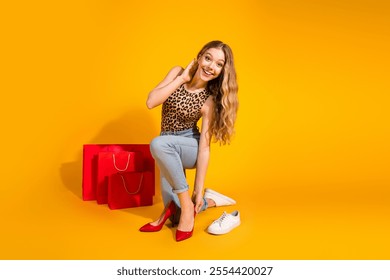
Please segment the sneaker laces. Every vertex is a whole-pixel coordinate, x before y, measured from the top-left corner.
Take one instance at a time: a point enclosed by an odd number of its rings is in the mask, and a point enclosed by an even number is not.
[[[220,218],[217,220],[213,222],[215,223],[219,223],[220,227],[222,223],[227,217],[227,215],[226,211],[224,211]]]

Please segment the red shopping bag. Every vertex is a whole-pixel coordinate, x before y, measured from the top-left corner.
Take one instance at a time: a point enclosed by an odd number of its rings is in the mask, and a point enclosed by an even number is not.
[[[98,161],[98,156],[99,152],[119,152],[124,151],[137,152],[141,152],[143,156],[143,161],[142,170],[152,172],[153,181],[154,183],[155,165],[154,160],[150,152],[149,144],[84,144],[83,147],[83,159],[82,182],[82,194],[83,200],[96,200],[97,181]]]
[[[117,173],[112,175],[108,177],[108,206],[111,210],[144,206],[153,205],[154,183],[153,176],[152,172],[126,172],[124,173]]]
[[[138,151],[129,152],[125,151],[118,152],[99,152],[98,155],[96,191],[96,199],[98,204],[107,204],[107,198],[108,176],[120,172],[139,172],[143,171],[143,154]]]

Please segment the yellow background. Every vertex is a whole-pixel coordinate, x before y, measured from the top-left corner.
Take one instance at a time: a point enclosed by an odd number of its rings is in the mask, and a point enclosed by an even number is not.
[[[340,0],[182,1],[72,1],[9,1],[0,6],[1,46],[1,161],[0,208],[1,214],[0,259],[390,259],[390,201],[389,142],[390,6],[387,1]],[[137,232],[140,226],[158,216],[163,207],[158,194],[152,207],[111,211],[104,205],[81,201],[82,145],[86,143],[148,143],[159,131],[160,109],[147,110],[145,104],[146,95],[174,65],[186,66],[206,42],[215,39],[226,41],[234,51],[238,76],[240,105],[235,137],[230,147],[213,144],[207,186],[233,197],[239,202],[235,206],[211,209],[197,216],[194,237],[182,243],[174,242],[174,231],[167,226],[159,233],[148,234]],[[240,209],[243,224],[225,236],[213,236],[206,233],[207,226],[225,210],[230,211]]]

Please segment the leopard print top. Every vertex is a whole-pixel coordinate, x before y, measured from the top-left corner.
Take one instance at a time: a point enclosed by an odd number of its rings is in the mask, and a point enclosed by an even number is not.
[[[168,131],[173,132],[180,131],[193,128],[197,126],[197,123],[201,116],[201,112],[200,111],[203,105],[210,94],[207,89],[194,93],[189,92],[185,89],[183,84],[171,94],[167,100],[163,103],[162,110],[161,131],[163,132]]]

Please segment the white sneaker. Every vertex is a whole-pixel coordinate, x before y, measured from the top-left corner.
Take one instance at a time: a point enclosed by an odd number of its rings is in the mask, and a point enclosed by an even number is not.
[[[235,200],[231,198],[221,194],[211,189],[206,188],[205,191],[204,198],[212,199],[215,202],[216,206],[225,206],[237,204]]]
[[[212,234],[218,235],[225,234],[229,232],[240,225],[240,215],[239,211],[236,210],[229,214],[224,211],[222,215],[210,225],[207,229],[208,232]]]

